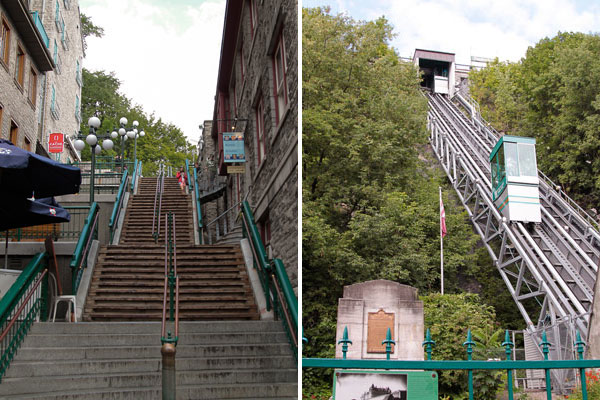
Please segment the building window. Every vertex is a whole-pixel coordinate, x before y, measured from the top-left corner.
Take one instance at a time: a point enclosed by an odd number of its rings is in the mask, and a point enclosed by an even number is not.
[[[76,80],[79,86],[82,87],[82,83],[81,72],[80,64],[78,60],[77,59],[76,68]]]
[[[52,85],[51,96],[51,108],[50,106],[52,116],[55,120],[59,120],[60,118],[60,110],[58,104],[56,100],[56,93],[54,85]]]
[[[257,165],[260,166],[265,157],[266,149],[265,139],[264,118],[264,109],[263,102],[261,97],[257,104],[255,109],[256,129],[257,151]]]
[[[257,4],[257,0],[250,0],[249,5],[250,17],[251,37],[253,38],[257,27],[258,19]]]
[[[287,65],[285,55],[285,49],[283,37],[283,32],[279,36],[279,37],[273,58],[273,72],[276,109],[276,123],[279,124],[286,109],[288,102],[287,75]]]
[[[15,121],[11,121],[10,134],[10,140],[16,147],[18,144],[18,126],[13,122]]]
[[[265,247],[269,246],[271,239],[271,226],[269,216],[268,214],[262,218],[259,222],[259,233]]]
[[[3,137],[2,132],[2,120],[3,112],[3,108],[0,104],[0,138],[2,138]]]
[[[26,136],[24,139],[24,149],[28,151],[31,151],[31,142]]]
[[[76,95],[75,112],[76,121],[81,122],[80,115],[80,100],[78,95]]]
[[[15,69],[15,78],[18,83],[22,88],[23,86],[24,81],[25,61],[25,54],[23,50],[20,45],[17,45],[17,49]]]
[[[7,22],[2,18],[1,25],[1,31],[0,54],[0,60],[7,66],[9,62],[10,44],[10,29]]]
[[[28,97],[32,105],[34,106],[36,105],[37,91],[37,74],[33,68],[31,68],[30,71],[29,84]]]
[[[243,84],[245,72],[244,67],[244,60],[243,45],[243,41],[242,41],[239,48],[238,52],[238,56],[240,65],[240,82]]]

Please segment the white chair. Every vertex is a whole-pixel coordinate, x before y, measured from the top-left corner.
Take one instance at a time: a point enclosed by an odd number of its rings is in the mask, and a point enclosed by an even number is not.
[[[66,320],[69,321],[71,320],[71,312],[74,316],[74,322],[77,322],[76,307],[76,296],[72,295],[58,295],[57,285],[56,278],[53,273],[49,273],[52,283],[51,287],[52,293],[52,301],[51,310],[50,310],[53,315],[52,322],[55,322],[55,320],[58,304],[62,302],[68,302],[68,307]],[[71,310],[71,304],[73,308]]]

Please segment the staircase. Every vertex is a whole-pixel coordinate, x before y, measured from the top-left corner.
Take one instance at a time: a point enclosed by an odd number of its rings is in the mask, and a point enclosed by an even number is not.
[[[84,310],[83,320],[88,321],[160,321],[162,314],[165,257],[164,248],[164,227],[161,231],[157,245],[151,235],[156,178],[141,178],[138,195],[134,196],[126,215],[120,245],[106,246],[101,249]],[[191,196],[182,194],[175,178],[165,178],[162,206],[163,214],[171,210],[176,215],[177,266],[180,279],[180,320],[258,320],[259,316],[250,285],[239,243],[218,245],[193,245]]]
[[[46,400],[81,399],[91,400],[100,399],[161,399],[161,387],[160,322],[122,323],[85,323],[35,323],[0,385],[0,399],[42,399]],[[177,348],[177,399],[298,399],[296,362],[279,321],[212,322],[183,322],[180,326],[180,339]]]
[[[104,246],[100,251],[84,308],[83,323],[35,323],[0,384],[0,399],[160,399],[162,390],[160,338],[165,269],[164,228],[157,244],[151,234],[156,178],[141,178],[138,194],[129,204],[119,245]],[[194,245],[193,217],[190,196],[182,194],[175,179],[166,178],[162,214],[172,210],[176,214],[177,268],[180,284],[179,308],[180,325],[176,359],[177,399],[298,399],[297,364],[280,321],[260,321],[239,243],[214,245]]]

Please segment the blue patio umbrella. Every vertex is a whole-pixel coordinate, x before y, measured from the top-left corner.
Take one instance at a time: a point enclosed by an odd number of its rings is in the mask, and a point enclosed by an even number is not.
[[[8,230],[18,228],[65,222],[70,222],[70,214],[57,203],[53,197],[34,200],[34,199],[15,198],[12,196],[9,195],[0,197],[0,231],[6,230],[5,259],[5,268],[7,268],[8,252]]]
[[[68,194],[78,193],[81,182],[81,172],[79,168],[65,165],[50,159],[22,149],[15,146],[8,140],[0,139],[0,196],[9,195],[14,198],[43,198]]]
[[[0,231],[6,230],[5,255],[5,262],[4,268],[7,269],[8,257],[8,230],[18,228],[48,224],[66,222],[70,221],[70,214],[57,203],[53,197],[34,200],[32,199],[16,198],[10,195],[5,195],[0,198]]]

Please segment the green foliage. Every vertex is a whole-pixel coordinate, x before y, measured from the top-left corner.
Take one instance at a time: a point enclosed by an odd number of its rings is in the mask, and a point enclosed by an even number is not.
[[[160,160],[176,168],[184,165],[186,158],[191,159],[194,146],[188,143],[181,129],[170,123],[166,123],[152,114],[148,116],[139,105],[132,106],[131,100],[119,92],[121,83],[112,72],[108,74],[103,71],[91,72],[83,68],[82,109],[82,117],[81,132],[88,134],[87,120],[92,116],[97,116],[101,121],[101,126],[98,133],[103,135],[118,129],[120,118],[124,116],[129,120],[129,127],[134,120],[139,122],[140,130],[144,130],[146,136],[138,138],[136,156],[143,164],[143,174],[152,175],[156,173]],[[128,140],[123,143],[126,158],[133,159],[134,153],[134,144],[132,140]],[[121,140],[117,137],[113,150],[102,153],[113,157],[121,154]],[[90,149],[86,146],[82,154],[83,159],[89,160],[90,154]]]
[[[502,130],[512,134],[535,137],[537,141],[538,167],[567,192],[586,207],[596,207],[600,200],[600,159],[596,156],[600,151],[600,65],[597,61],[597,56],[600,51],[600,36],[593,34],[559,32],[555,37],[542,39],[533,47],[529,48],[524,58],[519,63],[493,63],[487,68],[470,74],[472,93],[481,106],[483,116]]]
[[[497,330],[493,308],[483,304],[478,296],[474,294],[459,294],[449,295],[432,294],[420,298],[424,301],[425,326],[430,329],[432,338],[436,343],[431,357],[435,360],[453,360],[466,359],[466,351],[463,345],[467,337],[467,331],[471,328],[476,344],[474,351],[474,359],[487,359],[489,354],[494,354],[497,350],[500,335]],[[449,396],[454,399],[463,396],[468,389],[467,371],[450,370],[448,371],[439,371],[439,390],[440,396]],[[478,372],[474,375],[479,399],[495,399],[495,395],[501,383],[501,373],[495,372]]]
[[[92,36],[99,37],[103,37],[104,33],[104,28],[94,25],[90,17],[82,13],[80,15],[81,25],[81,29],[83,40],[83,45],[84,53],[87,48],[87,43],[86,41],[87,37]]]

